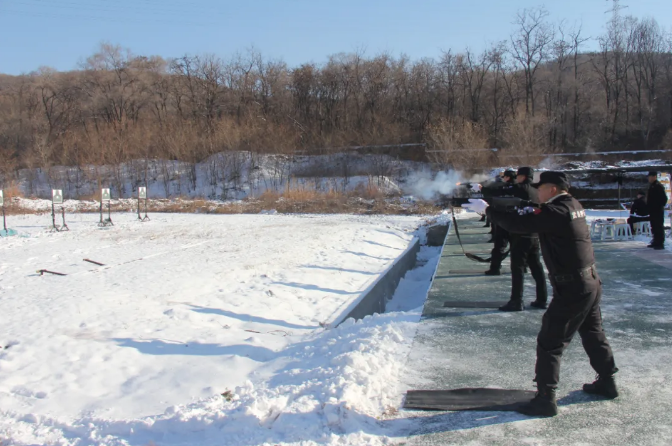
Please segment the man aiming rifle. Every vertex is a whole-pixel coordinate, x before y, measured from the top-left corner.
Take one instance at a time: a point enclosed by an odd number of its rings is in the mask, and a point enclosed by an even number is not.
[[[540,259],[540,248],[538,235],[534,233],[519,234],[514,232],[509,232],[509,239],[511,246],[510,250],[512,281],[511,294],[509,302],[499,308],[500,311],[524,311],[523,296],[524,271],[528,266],[536,284],[536,300],[530,303],[533,308],[545,309],[547,305],[547,290],[545,274]],[[516,183],[510,189],[511,195],[525,201],[529,201],[538,205],[539,201],[537,191],[531,184],[534,172],[531,167],[520,167],[517,172]]]
[[[568,193],[570,183],[563,172],[542,172],[539,183],[533,185],[538,191],[540,207],[521,207],[515,212],[507,212],[491,208],[487,209],[493,222],[514,233],[523,234],[538,233],[544,260],[548,269],[554,297],[542,319],[542,325],[537,338],[537,351],[536,374],[537,392],[535,398],[517,410],[524,414],[534,416],[557,416],[556,389],[559,381],[560,363],[563,352],[577,332],[581,337],[583,346],[598,377],[594,382],[583,386],[584,392],[600,395],[613,400],[619,394],[613,377],[617,370],[612,351],[603,330],[600,306],[602,290],[601,282],[597,272],[589,230],[581,204]],[[482,200],[470,200],[471,204],[465,206],[479,212],[485,211],[488,205]]]
[[[501,275],[501,264],[505,257],[507,248],[509,243],[509,234],[505,229],[491,222],[493,235],[492,240],[494,244],[491,254],[490,268],[484,273],[487,275]],[[496,197],[509,196],[513,196],[511,192],[511,187],[515,181],[516,173],[512,170],[506,170],[503,176],[504,181],[485,184],[482,188],[482,192],[485,202],[490,203]]]

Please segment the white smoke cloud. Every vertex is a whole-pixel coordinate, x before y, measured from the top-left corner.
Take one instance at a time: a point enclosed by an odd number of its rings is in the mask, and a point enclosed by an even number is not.
[[[477,175],[472,175],[472,176],[468,181],[468,182],[475,183],[483,183],[490,180],[494,179],[494,176],[486,174],[475,174]]]
[[[451,170],[447,171],[440,171],[436,173],[425,171],[418,171],[410,174],[407,181],[406,191],[415,196],[427,200],[435,199],[440,194],[448,195],[452,193],[457,186],[457,184],[465,181],[461,172]]]
[[[467,178],[462,172],[453,170],[435,172],[425,171],[418,171],[411,173],[407,179],[406,187],[404,187],[405,192],[426,200],[436,199],[440,194],[447,195],[451,195],[457,186],[458,188],[458,183],[482,183],[492,178],[487,174],[477,174]]]

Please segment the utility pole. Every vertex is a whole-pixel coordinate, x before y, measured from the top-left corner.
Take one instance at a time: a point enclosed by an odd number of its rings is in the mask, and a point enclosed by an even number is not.
[[[620,4],[620,0],[605,0],[608,2],[612,2],[613,5],[611,10],[604,12],[607,13],[612,13],[612,18],[611,20],[613,25],[618,25],[620,22],[620,11],[627,8],[627,6],[623,6]]]

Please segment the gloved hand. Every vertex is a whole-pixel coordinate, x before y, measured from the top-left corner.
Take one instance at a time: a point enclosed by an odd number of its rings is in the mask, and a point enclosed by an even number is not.
[[[472,183],[470,186],[472,191],[476,192],[480,192],[482,189],[482,185],[478,183]]]
[[[480,214],[484,214],[489,205],[487,202],[481,199],[476,199],[470,198],[468,203],[462,205],[462,207],[471,210]]]

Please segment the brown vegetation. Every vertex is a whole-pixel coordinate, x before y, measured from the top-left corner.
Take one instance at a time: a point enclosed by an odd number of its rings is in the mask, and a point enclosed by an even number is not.
[[[438,213],[441,209],[434,203],[421,201],[412,203],[405,202],[399,197],[386,196],[381,192],[370,189],[368,190],[358,190],[348,193],[333,191],[319,192],[311,190],[292,190],[281,193],[270,191],[265,192],[259,197],[233,202],[216,202],[203,199],[149,200],[148,213],[192,213],[215,214],[258,214],[264,211],[275,211],[286,214],[302,213],[311,214],[333,214],[337,213],[362,214],[426,215]],[[46,206],[42,209],[37,209],[33,206],[22,206],[22,202],[13,200],[5,203],[8,214],[41,214],[51,212],[51,208]],[[111,203],[111,212],[137,212],[137,206],[134,200],[115,201]],[[81,201],[75,209],[69,209],[68,213],[92,213],[98,212],[99,203],[94,201],[86,202]],[[140,211],[144,212],[144,204]]]
[[[114,45],[104,44],[74,72],[56,72],[45,67],[24,76],[0,76],[0,182],[12,182],[18,168],[49,169],[53,166],[117,166],[131,162],[134,185],[148,180],[147,164],[137,160],[179,160],[192,165],[217,153],[246,150],[255,153],[322,153],[324,147],[381,144],[426,143],[431,150],[449,152],[435,157],[435,161],[469,167],[489,162],[488,153],[474,149],[500,148],[499,156],[513,156],[522,162],[538,158],[540,153],[621,148],[637,149],[659,147],[672,128],[672,37],[662,31],[654,19],[638,19],[613,15],[595,53],[583,53],[587,39],[579,29],[549,22],[543,8],[518,12],[509,42],[497,43],[482,53],[446,51],[440,59],[413,61],[384,54],[366,58],[362,52],[332,55],[324,64],[307,63],[292,69],[281,60],[264,59],[256,50],[224,61],[216,56],[186,56],[173,60],[135,55]],[[121,166],[116,168],[112,184],[123,193]],[[195,168],[190,181],[196,184]],[[220,169],[213,163],[213,176]]]

